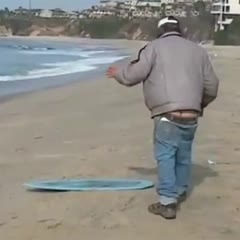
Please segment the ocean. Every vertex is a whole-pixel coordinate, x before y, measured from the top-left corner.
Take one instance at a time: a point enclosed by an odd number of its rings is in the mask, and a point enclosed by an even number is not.
[[[21,38],[0,38],[0,51],[1,55],[0,62],[0,97],[45,88],[57,86],[70,82],[83,79],[92,74],[102,73],[106,69],[107,65],[120,60],[128,56],[122,50],[109,45],[99,44],[84,44],[79,41],[79,43],[71,41],[62,41],[38,39],[33,40]]]

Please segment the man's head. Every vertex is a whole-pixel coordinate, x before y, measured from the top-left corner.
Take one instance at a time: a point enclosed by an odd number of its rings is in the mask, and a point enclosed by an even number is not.
[[[161,37],[163,34],[171,32],[176,32],[182,34],[179,21],[174,17],[172,16],[168,16],[170,17],[165,17],[161,19],[158,23],[158,37]]]

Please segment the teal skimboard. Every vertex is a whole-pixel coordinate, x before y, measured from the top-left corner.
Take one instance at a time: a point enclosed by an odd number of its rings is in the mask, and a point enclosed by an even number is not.
[[[137,179],[115,179],[110,178],[106,179],[96,178],[90,178],[88,179],[69,179],[53,180],[31,181],[24,184],[25,187],[30,190],[35,190],[58,191],[113,191],[134,190],[141,190],[153,187],[154,186],[153,182],[147,180]]]

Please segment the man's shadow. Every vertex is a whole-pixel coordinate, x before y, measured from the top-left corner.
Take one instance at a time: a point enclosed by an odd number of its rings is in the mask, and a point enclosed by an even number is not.
[[[193,164],[192,171],[192,179],[191,188],[189,194],[190,196],[194,190],[194,188],[198,186],[203,183],[206,178],[213,177],[217,177],[218,175],[218,173],[212,169],[210,167],[196,164]],[[157,168],[153,168],[135,167],[129,167],[128,169],[132,171],[134,171],[143,176],[147,176],[153,178],[157,178]]]

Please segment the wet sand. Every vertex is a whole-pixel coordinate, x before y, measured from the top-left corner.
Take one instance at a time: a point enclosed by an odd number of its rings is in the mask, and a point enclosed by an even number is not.
[[[0,197],[0,240],[78,240],[135,239],[140,240],[171,239],[186,240],[217,239],[240,240],[240,173],[240,145],[240,103],[239,60],[240,48],[227,47],[221,48],[210,48],[210,54],[214,56],[214,64],[221,81],[219,98],[205,113],[204,118],[200,120],[195,146],[193,176],[193,190],[188,201],[181,206],[177,220],[169,222],[148,213],[146,207],[157,199],[154,189],[144,191],[120,192],[51,193],[27,192],[21,184],[31,179],[92,176],[97,177],[139,177],[156,180],[155,162],[152,155],[152,122],[143,102],[141,86],[129,89],[119,85],[113,80],[106,79],[103,75],[93,81],[88,81],[20,96],[0,104]],[[124,47],[139,48],[137,43],[124,41]],[[208,160],[215,161],[217,165],[209,165]]]

